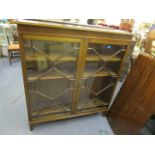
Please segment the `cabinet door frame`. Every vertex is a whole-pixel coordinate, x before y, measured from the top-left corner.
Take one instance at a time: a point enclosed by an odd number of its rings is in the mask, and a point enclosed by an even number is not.
[[[82,41],[82,45],[80,53],[79,62],[79,66],[78,64],[79,69],[78,69],[77,86],[77,91],[75,97],[76,95],[76,99],[75,104],[73,108],[73,112],[78,112],[78,100],[80,96],[80,91],[81,85],[80,87],[81,81],[83,77],[85,66],[87,55],[87,50],[88,46],[90,43],[105,44],[119,45],[123,45],[127,46],[125,53],[121,61],[120,67],[118,72],[118,76],[115,82],[115,84],[112,90],[112,92],[109,98],[109,107],[111,106],[112,96],[113,98],[114,91],[119,80],[120,76],[123,66],[125,60],[127,56],[130,46],[131,42],[130,40],[126,41],[127,40],[111,39],[104,38],[102,39],[85,39]]]
[[[30,103],[31,105],[29,93],[29,89],[26,68],[27,67],[26,62],[25,53],[24,40],[38,40],[51,41],[74,42],[79,43],[80,45],[77,57],[76,66],[76,72],[75,77],[74,88],[72,98],[71,109],[71,113],[74,113],[75,106],[76,104],[77,94],[78,80],[81,65],[82,63],[80,62],[84,60],[82,58],[83,52],[84,40],[83,40],[79,38],[75,38],[60,36],[48,36],[44,35],[40,36],[41,35],[22,34],[24,35],[20,35],[20,40],[21,54],[21,58],[23,74],[24,87],[26,96],[26,100],[28,115],[29,121],[32,121],[33,118]]]
[[[124,63],[126,59],[130,49],[131,48],[132,40],[126,40],[120,39],[122,40],[116,39],[109,39],[105,38],[103,39],[91,39],[90,38],[89,43],[93,43],[108,44],[119,45],[123,45],[127,46],[126,51],[123,58],[122,59],[118,73],[118,75],[117,79],[115,83],[115,85],[111,94],[109,102],[110,102],[109,105],[109,110],[112,104],[113,96],[113,95],[116,88],[117,84],[119,81],[120,76],[123,69]]]
[[[73,114],[77,112],[78,105],[78,101],[80,93],[81,83],[81,79],[83,74],[85,63],[86,55],[88,44],[88,40],[84,39],[81,41],[81,43],[79,57],[77,64],[77,68],[76,81],[76,91],[74,93],[74,98],[73,96],[74,100],[74,103],[72,109]]]

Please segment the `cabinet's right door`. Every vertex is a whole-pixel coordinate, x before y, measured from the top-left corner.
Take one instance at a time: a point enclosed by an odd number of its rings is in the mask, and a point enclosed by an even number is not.
[[[80,94],[78,100],[78,105],[77,109],[80,110],[100,108],[104,108],[107,109],[112,97],[117,81],[120,72],[120,68],[122,63],[123,58],[127,50],[127,46],[125,45],[108,44],[100,43],[93,43],[89,42],[87,48],[85,58],[85,63],[82,77],[80,83]]]

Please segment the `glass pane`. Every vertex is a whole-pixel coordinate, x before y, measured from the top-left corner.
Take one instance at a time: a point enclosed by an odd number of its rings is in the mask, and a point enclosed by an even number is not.
[[[87,52],[86,61],[84,70],[83,74],[83,78],[81,82],[81,91],[80,93],[78,109],[80,110],[89,108],[100,107],[108,107],[108,106],[110,102],[111,98],[118,75],[122,59],[125,53],[127,46],[114,45],[94,44],[89,44],[89,46]]]
[[[29,84],[29,88],[30,100],[33,113],[37,117],[48,114],[52,114],[58,113],[67,112],[71,111],[72,99],[74,88],[76,72],[78,54],[80,46],[80,43],[70,42],[51,41],[35,40],[25,40],[26,61],[27,65],[27,76]]]

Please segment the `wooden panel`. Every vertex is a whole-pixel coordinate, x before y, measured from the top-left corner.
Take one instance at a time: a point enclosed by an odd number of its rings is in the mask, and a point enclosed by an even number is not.
[[[41,35],[52,36],[70,37],[79,38],[86,38],[99,39],[97,40],[105,38],[106,39],[111,39],[111,41],[115,41],[118,42],[118,41],[122,42],[122,41],[127,43],[128,42],[132,39],[133,36],[130,34],[131,35],[111,33],[97,32],[86,31],[74,30],[59,28],[53,28],[37,26],[22,25],[18,25],[18,32],[23,34],[32,35],[39,35],[41,38]]]
[[[80,42],[81,40],[77,38],[71,38],[73,37],[69,38],[63,37],[58,37],[44,36],[29,35],[24,35],[23,37],[24,39],[37,40],[43,40],[48,41],[46,40],[50,41],[54,41],[69,42]]]
[[[145,123],[152,115],[155,111],[155,60],[151,57],[143,55],[140,55],[137,59],[133,67],[124,84],[121,89],[112,106],[107,116],[110,124],[115,134],[137,134],[140,129],[142,128]]]
[[[71,118],[82,116],[94,114],[99,112],[103,112],[103,114],[106,114],[108,110],[107,108],[103,109],[105,108],[98,108],[91,110],[92,109],[87,109],[80,112],[75,113],[75,114],[72,113],[71,115],[70,113],[55,115],[56,116],[49,115],[45,117],[42,117],[34,119],[28,123],[30,123],[30,125],[34,125],[39,123],[43,123],[51,121],[62,120],[62,119]]]
[[[131,40],[126,40],[125,38],[121,39],[121,40],[117,38],[118,39],[114,39],[114,37],[110,39],[108,37],[106,38],[99,38],[91,39],[90,38],[89,43],[94,43],[107,44],[123,45],[128,45],[130,41]]]

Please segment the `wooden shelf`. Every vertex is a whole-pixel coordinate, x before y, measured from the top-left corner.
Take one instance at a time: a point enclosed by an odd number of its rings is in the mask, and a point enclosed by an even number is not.
[[[40,78],[42,79],[39,80],[48,80],[52,79],[50,80],[55,79],[60,79],[68,77],[70,79],[75,79],[75,76],[71,74],[67,73],[66,75],[65,73],[66,77],[62,75],[56,74],[51,73],[51,74],[46,75]],[[28,81],[32,81],[37,80],[37,78],[41,76],[43,73],[44,72],[35,72],[37,73],[32,73],[28,75]]]
[[[43,110],[42,109],[33,111],[32,114],[33,117],[38,117],[43,115],[54,114],[63,113],[67,113],[71,111],[70,105],[68,104],[69,105],[64,105],[60,106],[62,105],[55,107],[51,108],[53,107],[49,107]]]
[[[83,78],[96,77],[101,77],[110,76],[117,77],[117,74],[111,71],[110,72],[109,70],[110,74],[109,73],[105,71],[101,71],[96,73],[92,75],[93,72],[91,71],[86,71],[88,72],[84,72],[83,77]],[[65,73],[65,76],[51,73],[52,74],[49,74],[45,76],[41,77],[40,81],[41,80],[47,80],[58,79],[67,78],[75,80],[75,76],[73,74],[69,73]],[[37,78],[43,74],[43,72],[37,72],[35,73],[30,73],[28,76],[28,81],[33,81],[37,79]]]
[[[40,109],[33,111],[32,109],[32,116],[35,117],[41,117],[47,115],[64,114],[62,113],[67,114],[68,112],[68,115],[71,111],[71,107],[70,104],[68,104],[64,105],[66,104],[54,107],[49,107],[44,109]],[[99,99],[96,99],[95,102],[91,102],[87,103],[85,101],[80,103],[79,104],[77,111],[77,112],[81,111],[90,110],[96,108],[96,109],[98,108],[107,109],[108,111],[108,109],[107,105],[109,104]]]
[[[30,54],[26,55],[26,60],[27,62],[36,61],[46,61],[47,59],[43,56],[42,56],[39,54]],[[76,57],[70,56],[65,56],[61,58],[57,61],[68,61],[68,62],[72,61],[76,61]],[[62,55],[54,54],[52,55],[50,55],[48,56],[51,61],[54,61]]]
[[[100,107],[107,107],[108,103],[107,103],[102,100],[95,98],[97,99],[93,102],[89,101],[91,102],[85,103],[85,101],[84,101],[80,103],[79,102],[78,110],[85,109],[93,108],[97,107],[95,108]]]
[[[96,55],[89,55],[86,57],[86,61],[102,61],[103,58],[104,61],[121,61],[122,59],[118,57],[114,56],[114,57],[107,56],[105,55],[101,55],[102,59],[100,57]],[[27,62],[36,61],[44,61],[48,60],[44,57],[38,54],[28,54],[30,55],[26,55],[26,60]],[[74,62],[77,61],[77,59],[76,61],[77,57],[71,56],[67,56],[69,55],[65,56],[59,59],[58,61]],[[55,61],[56,59],[60,57],[60,55],[56,54],[51,54],[53,55],[49,55],[49,57],[51,61]]]
[[[102,77],[103,76],[104,77],[104,76],[114,76],[114,77],[117,77],[117,74],[112,71],[109,71],[109,73],[107,72],[102,70],[102,71],[100,71],[96,73],[94,75],[92,71],[87,71],[87,72],[84,72],[84,75],[83,76],[84,78],[88,78],[88,77]],[[109,74],[110,73],[110,74]]]
[[[89,108],[78,110],[77,111],[73,116],[73,113],[71,112],[60,112],[54,113],[52,112],[54,111],[49,109],[47,113],[46,111],[43,113],[38,117],[36,117],[36,112],[32,112],[32,117],[33,117],[31,122],[33,122],[33,124],[37,124],[40,123],[45,122],[45,118],[48,123],[48,121],[59,120],[67,118],[71,118],[74,117],[83,116],[87,114],[92,114],[101,112],[105,112],[105,113],[109,111],[109,109],[105,107],[97,107],[95,108]]]
[[[106,55],[101,55],[102,59],[100,57],[96,55],[87,55],[86,60],[87,61],[102,61],[103,58],[104,61],[121,61],[122,59],[118,57],[114,56],[115,57],[111,57]]]

